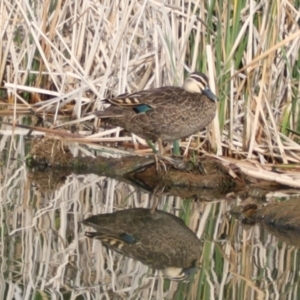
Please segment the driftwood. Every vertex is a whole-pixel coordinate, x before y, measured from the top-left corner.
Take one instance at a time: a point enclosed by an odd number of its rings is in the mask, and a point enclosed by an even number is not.
[[[193,163],[189,160],[185,161],[181,158],[176,158],[175,162],[179,163],[174,165],[167,160],[159,159],[152,154],[147,156],[125,156],[121,158],[110,158],[99,156],[94,158],[90,157],[73,157],[68,147],[62,141],[49,138],[41,138],[34,142],[27,160],[27,165],[35,171],[29,175],[36,181],[47,177],[44,172],[50,172],[47,183],[49,186],[49,176],[51,179],[54,187],[70,173],[81,174],[93,173],[98,175],[105,176],[128,182],[150,192],[157,190],[185,197],[189,197],[203,195],[210,197],[216,197],[229,191],[243,188],[244,184],[240,177],[233,178],[229,173],[230,168],[226,167],[215,159],[211,158],[205,158]],[[42,175],[36,172],[37,170],[43,171]]]

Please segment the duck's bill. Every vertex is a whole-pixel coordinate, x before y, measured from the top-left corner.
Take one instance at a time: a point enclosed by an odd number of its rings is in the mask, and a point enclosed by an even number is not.
[[[210,99],[214,101],[218,101],[218,99],[216,95],[208,88],[204,90],[203,93],[204,94]]]

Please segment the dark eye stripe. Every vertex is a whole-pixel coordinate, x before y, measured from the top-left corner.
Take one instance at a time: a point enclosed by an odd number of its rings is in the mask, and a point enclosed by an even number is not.
[[[202,91],[206,88],[206,84],[205,86],[202,81],[198,80],[195,80],[197,85],[200,89]],[[194,78],[193,79],[194,81]]]
[[[208,85],[208,80],[207,76],[201,73],[200,73],[194,72],[196,73],[192,73],[190,76],[190,78],[191,78],[200,83],[201,83],[202,86],[205,87]]]

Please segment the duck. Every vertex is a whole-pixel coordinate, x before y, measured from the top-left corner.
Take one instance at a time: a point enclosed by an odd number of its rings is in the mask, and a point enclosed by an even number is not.
[[[149,143],[149,141],[158,142],[159,154],[164,155],[163,141],[168,142],[174,141],[189,136],[198,132],[211,123],[216,114],[218,97],[210,90],[208,78],[205,74],[198,72],[193,72],[188,76],[184,82],[183,87],[172,86],[168,86],[131,93],[125,93],[118,96],[101,100],[104,104],[112,104],[104,110],[91,112],[91,114],[103,120],[107,123],[113,126],[118,126],[144,139]]]
[[[88,231],[84,234],[89,238],[92,238],[100,241],[107,248],[139,261],[149,266],[154,269],[161,270],[164,277],[177,281],[185,280],[191,276],[199,267],[198,261],[201,255],[202,243],[191,229],[187,227],[183,220],[174,215],[164,211],[141,208],[132,208],[111,213],[94,215],[82,221],[82,225],[91,227],[96,231]]]

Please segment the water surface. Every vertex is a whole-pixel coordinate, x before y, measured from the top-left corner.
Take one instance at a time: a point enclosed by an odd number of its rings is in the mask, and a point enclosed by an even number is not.
[[[297,247],[281,241],[276,237],[270,234],[260,225],[244,225],[229,213],[233,206],[239,205],[239,198],[235,195],[226,195],[208,202],[203,199],[183,199],[169,195],[162,195],[157,209],[173,214],[182,219],[201,241],[203,247],[199,254],[199,267],[194,274],[184,281],[175,281],[164,277],[162,272],[115,251],[109,250],[99,241],[87,238],[84,234],[88,229],[79,222],[92,215],[108,213],[133,208],[151,208],[153,200],[149,194],[123,182],[93,174],[83,175],[72,174],[63,179],[54,188],[47,186],[51,179],[45,175],[43,179],[45,184],[36,181],[23,162],[26,153],[25,136],[19,136],[12,139],[3,136],[0,145],[1,157],[0,192],[1,202],[0,207],[1,221],[1,244],[0,299],[84,299],[286,299],[290,298],[297,299],[299,276],[299,252]],[[276,194],[271,191],[267,197],[269,201],[274,201]],[[22,160],[10,160],[17,157]]]

